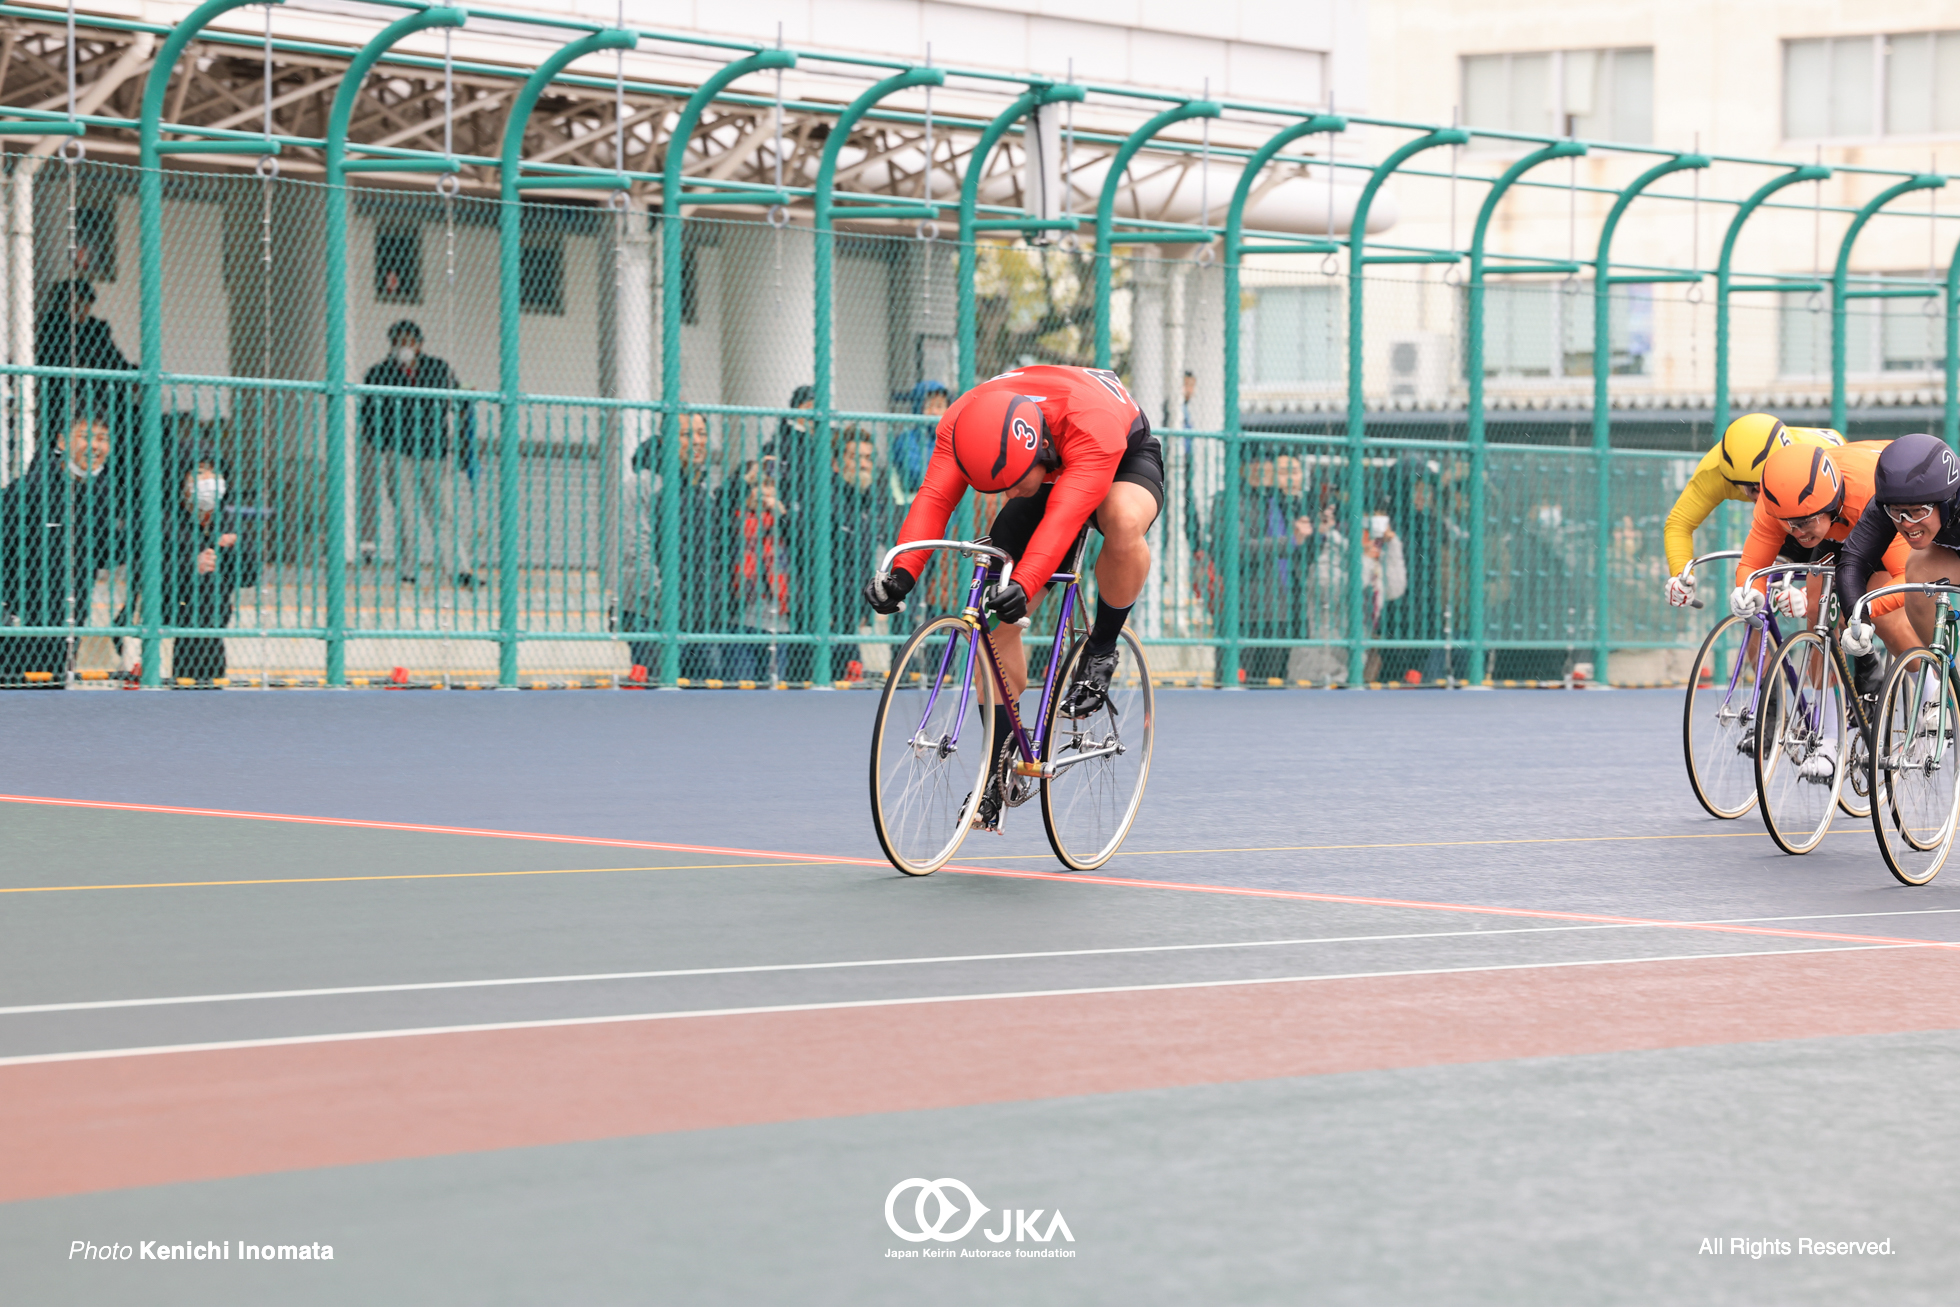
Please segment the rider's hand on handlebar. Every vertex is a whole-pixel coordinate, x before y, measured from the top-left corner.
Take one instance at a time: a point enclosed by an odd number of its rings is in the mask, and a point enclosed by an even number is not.
[[[1873,625],[1867,622],[1852,621],[1846,625],[1840,638],[1841,645],[1845,652],[1855,657],[1861,657],[1872,652],[1875,632]]]
[[[1000,622],[1011,624],[1021,622],[1027,615],[1028,603],[1026,594],[1018,582],[1011,581],[1005,585],[996,587],[988,593],[986,603]]]
[[[1687,606],[1694,600],[1696,588],[1696,580],[1693,574],[1669,576],[1665,584],[1665,596],[1669,605],[1675,607]]]
[[[1733,615],[1745,619],[1758,615],[1764,608],[1764,597],[1762,592],[1750,586],[1740,586],[1732,590],[1730,597],[1730,608]]]
[[[866,601],[875,612],[885,615],[896,614],[903,606],[903,598],[915,586],[915,579],[902,568],[894,568],[891,572],[874,574],[863,589]]]
[[[1780,615],[1802,620],[1807,614],[1807,596],[1805,590],[1793,585],[1787,585],[1778,588],[1772,595],[1771,604],[1773,611]]]

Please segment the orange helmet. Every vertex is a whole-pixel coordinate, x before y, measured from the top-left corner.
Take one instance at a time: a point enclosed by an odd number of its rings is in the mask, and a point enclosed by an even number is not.
[[[1774,517],[1785,520],[1804,518],[1819,514],[1837,515],[1846,497],[1841,472],[1825,447],[1808,445],[1778,446],[1770,450],[1762,472],[1762,495]]]
[[[1049,438],[1044,416],[1035,398],[1002,390],[981,391],[965,400],[953,416],[952,453],[962,475],[977,492],[990,493],[1007,489],[1023,479],[1037,462],[1049,463]]]

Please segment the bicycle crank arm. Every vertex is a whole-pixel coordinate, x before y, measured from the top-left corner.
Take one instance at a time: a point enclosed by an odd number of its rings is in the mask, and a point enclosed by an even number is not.
[[[1083,762],[1122,753],[1125,749],[1120,744],[1105,748],[1071,755],[1060,760],[1045,764],[1017,764],[1016,770],[1022,774],[1035,775],[1052,778],[1068,768]]]

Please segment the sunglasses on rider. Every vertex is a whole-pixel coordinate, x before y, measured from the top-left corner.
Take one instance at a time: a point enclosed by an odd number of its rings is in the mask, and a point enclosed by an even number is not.
[[[1885,512],[1894,523],[1900,525],[1912,525],[1926,520],[1933,511],[1934,505],[1885,505]]]

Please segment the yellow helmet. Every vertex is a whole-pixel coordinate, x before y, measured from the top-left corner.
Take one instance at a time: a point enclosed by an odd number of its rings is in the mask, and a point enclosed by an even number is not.
[[[1764,466],[1772,449],[1799,444],[1826,446],[1843,445],[1843,437],[1831,429],[1787,427],[1780,419],[1765,413],[1750,413],[1736,419],[1728,426],[1719,445],[1721,472],[1728,481],[1744,485],[1760,483]]]

